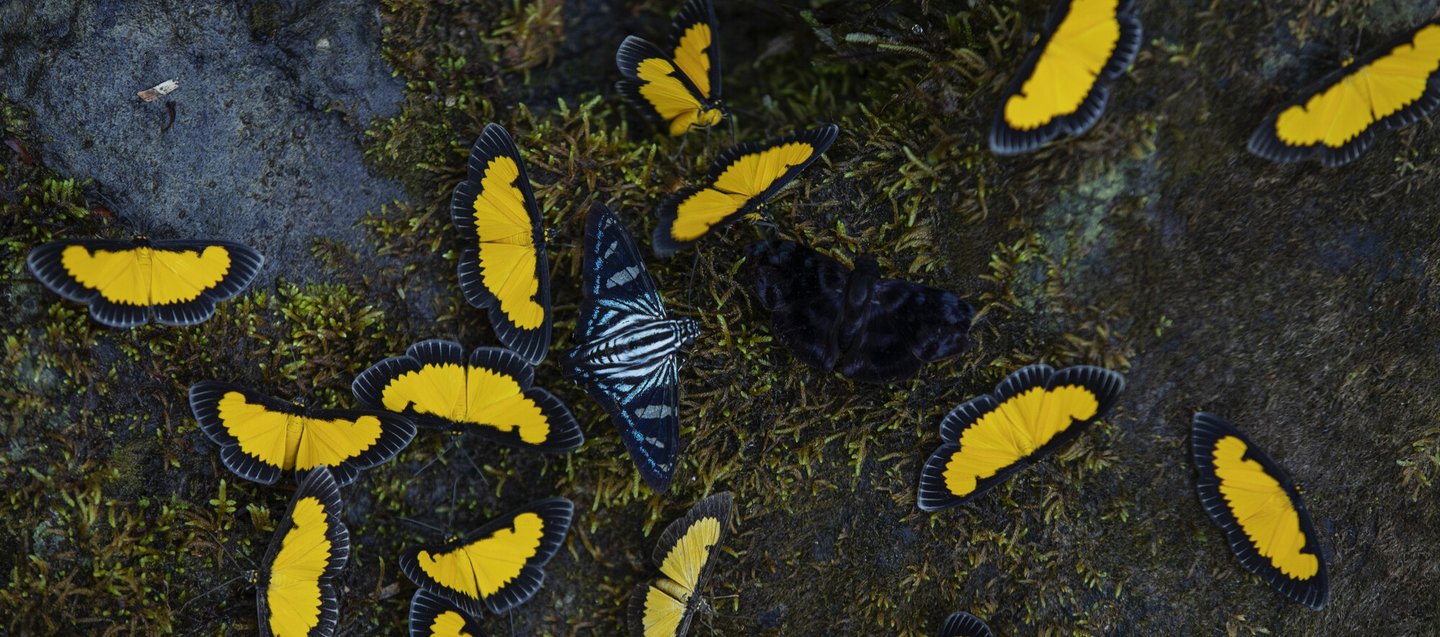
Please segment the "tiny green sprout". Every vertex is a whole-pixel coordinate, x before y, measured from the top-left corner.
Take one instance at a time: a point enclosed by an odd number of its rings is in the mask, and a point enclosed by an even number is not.
[[[236,510],[236,501],[227,497],[227,480],[220,478],[217,497],[211,499],[207,502],[214,508],[215,518],[215,527],[222,530],[229,530],[231,526],[231,517]]]
[[[1162,314],[1159,319],[1155,328],[1154,329],[1154,333],[1157,338],[1162,336],[1165,330],[1173,326],[1173,320]]]

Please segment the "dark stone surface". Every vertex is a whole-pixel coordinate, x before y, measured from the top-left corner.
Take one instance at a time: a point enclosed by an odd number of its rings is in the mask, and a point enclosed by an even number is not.
[[[246,242],[268,257],[263,277],[304,277],[318,273],[308,247],[316,236],[354,243],[362,236],[354,224],[364,214],[404,195],[398,185],[372,176],[362,164],[360,143],[366,121],[397,112],[404,87],[379,56],[380,20],[374,0],[303,1],[159,0],[96,1],[61,0],[46,2],[0,2],[0,92],[33,112],[40,133],[53,139],[42,148],[46,162],[64,174],[90,177],[95,183],[95,197],[128,221],[134,232],[157,238],[221,238]],[[179,89],[148,104],[135,93],[173,78]]]

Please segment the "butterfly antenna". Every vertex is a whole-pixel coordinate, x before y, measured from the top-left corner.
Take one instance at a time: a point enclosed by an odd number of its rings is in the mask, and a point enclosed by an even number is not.
[[[746,109],[736,108],[732,106],[727,108],[732,119],[732,127],[735,125],[733,119],[734,116],[738,114],[754,117],[755,113]]]
[[[697,249],[690,269],[690,276],[687,284],[686,297],[686,305],[693,309],[695,306],[693,302],[693,293],[695,285],[695,276],[698,269],[699,259],[699,252]]]
[[[449,535],[446,531],[430,524],[414,518],[403,517],[399,519],[401,522],[421,529],[426,530],[443,537]]]
[[[209,596],[217,591],[230,585],[239,580],[247,579],[247,576],[235,576],[215,586],[208,590],[186,600],[180,607],[176,609],[175,614],[177,616],[183,615],[183,611],[192,603],[198,600]]]
[[[430,466],[443,459],[451,449],[458,446],[458,436],[454,436],[450,445],[441,450],[440,454],[433,458],[419,469],[412,473],[412,477],[417,476],[427,470]]]
[[[678,149],[674,153],[669,156],[669,161],[672,163],[679,163],[685,152],[686,147],[688,143],[689,135],[686,135],[681,137],[681,143]]]
[[[480,466],[475,461],[470,453],[462,446],[457,445],[457,446],[477,475],[483,482],[484,478],[484,473]]]

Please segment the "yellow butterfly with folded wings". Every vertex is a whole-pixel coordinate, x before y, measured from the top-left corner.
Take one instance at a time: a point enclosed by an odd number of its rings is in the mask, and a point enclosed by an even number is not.
[[[726,112],[721,102],[721,84],[715,12],[710,0],[689,0],[672,22],[670,33],[672,46],[670,55],[645,39],[630,35],[622,43],[616,55],[617,65],[624,78],[616,83],[616,89],[634,104],[667,122],[671,136],[679,136],[694,128],[709,128],[725,120]]]

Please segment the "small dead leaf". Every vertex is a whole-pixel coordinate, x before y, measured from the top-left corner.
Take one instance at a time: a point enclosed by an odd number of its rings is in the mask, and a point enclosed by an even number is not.
[[[176,90],[179,86],[177,80],[167,80],[151,88],[137,92],[137,96],[143,101],[148,103],[153,101]]]
[[[28,165],[35,162],[27,146],[15,138],[6,138],[4,141],[5,145],[17,154],[22,162]]]

